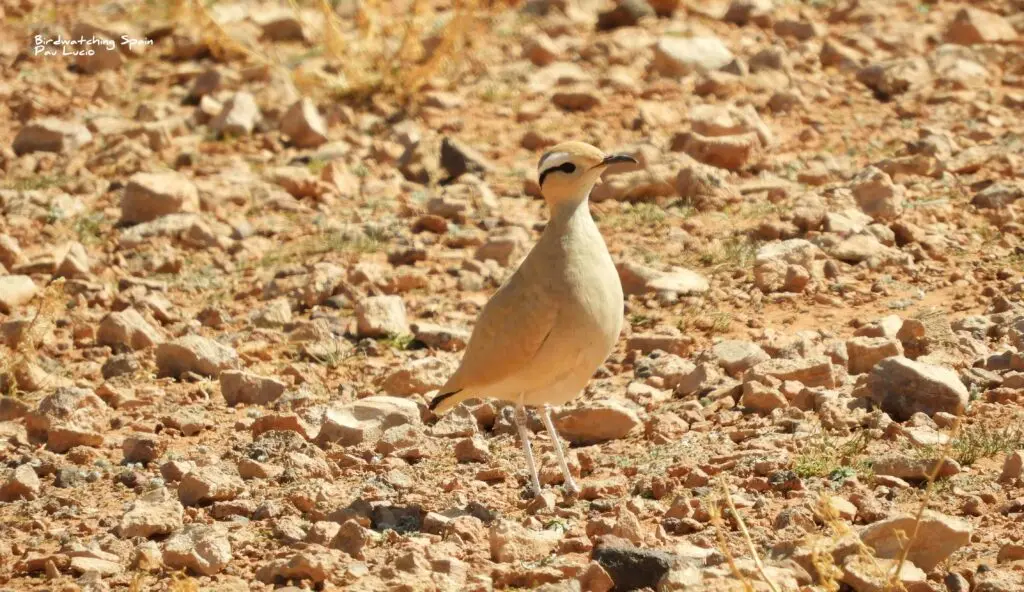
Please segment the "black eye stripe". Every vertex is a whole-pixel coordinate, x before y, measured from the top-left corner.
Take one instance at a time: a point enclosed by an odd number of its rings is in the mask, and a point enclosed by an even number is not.
[[[576,166],[569,161],[557,166],[549,168],[542,172],[539,178],[539,184],[542,186],[548,174],[556,171],[568,174],[575,172]]]

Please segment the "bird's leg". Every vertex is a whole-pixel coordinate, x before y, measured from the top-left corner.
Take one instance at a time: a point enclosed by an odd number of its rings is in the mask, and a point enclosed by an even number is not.
[[[544,405],[542,413],[542,419],[552,441],[555,452],[562,472],[563,472],[565,489],[572,494],[576,494],[580,493],[580,488],[573,479],[563,452],[559,436],[555,428],[551,418],[551,410],[548,405]]]
[[[528,470],[530,474],[532,493],[535,496],[540,495],[541,491],[541,487],[532,452],[526,421],[526,408],[520,403],[516,408],[514,416],[515,420],[522,443],[525,458]]]

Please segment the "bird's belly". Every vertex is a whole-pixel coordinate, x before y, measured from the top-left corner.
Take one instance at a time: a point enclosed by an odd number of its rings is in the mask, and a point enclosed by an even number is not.
[[[524,389],[526,405],[552,404],[561,405],[576,397],[614,348],[621,325],[621,309],[616,318],[608,314],[596,315],[588,313],[560,315],[554,331],[537,356],[536,365],[538,372],[534,374],[531,387]]]
[[[623,320],[623,297],[618,275],[609,256],[605,261],[595,264],[570,261],[564,268],[567,273],[557,283],[562,294],[557,300],[559,304],[554,325],[536,355],[516,373],[488,387],[486,391],[490,397],[518,402],[520,395],[527,405],[553,404],[560,405],[575,397],[613,349],[620,333]]]

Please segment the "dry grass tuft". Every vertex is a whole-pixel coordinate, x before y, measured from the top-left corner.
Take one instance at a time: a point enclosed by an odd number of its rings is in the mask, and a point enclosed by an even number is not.
[[[916,513],[914,523],[906,545],[902,549],[897,566],[889,579],[889,584],[897,590],[904,589],[899,579],[899,575],[917,538],[924,511],[929,507],[934,490],[934,485],[943,466],[943,462],[936,462],[928,477],[924,495]],[[952,429],[947,442],[941,451],[939,459],[948,457],[952,451],[955,443],[960,438],[962,423],[958,418]]]
[[[885,583],[885,591],[890,592],[905,591],[905,587],[900,579],[900,574],[918,536],[924,512],[929,506],[942,463],[935,463],[935,467],[928,476],[924,495],[915,515],[915,520],[910,533],[903,533],[904,544],[894,570],[887,570],[877,559],[873,552],[839,515],[828,495],[821,492],[817,501],[817,509],[819,515],[832,532],[824,549],[829,552],[814,553],[813,562],[822,580],[821,584],[827,589],[835,591],[841,589],[836,577],[841,574],[840,568],[833,561],[831,550],[837,547],[844,540],[855,543],[857,547],[857,555],[865,558],[865,565],[870,566],[871,575],[879,581]],[[959,438],[961,426],[959,420],[951,431],[948,441],[939,452],[939,458],[948,457],[953,450]]]
[[[47,335],[51,333],[54,325],[54,320],[64,309],[64,278],[58,278],[51,282],[35,296],[32,303],[35,307],[35,314],[20,331],[13,343],[3,345],[4,354],[0,358],[0,386],[7,395],[14,396],[18,391],[18,377],[27,367],[38,359],[38,347]]]
[[[167,588],[168,592],[200,592],[200,588],[198,582],[193,578],[177,573],[175,573]]]
[[[819,436],[809,440],[793,461],[793,469],[801,478],[820,477],[839,482],[856,474],[862,478],[871,474],[870,465],[864,456],[870,443],[866,433],[862,432],[843,440],[836,439],[827,432],[822,432]]]
[[[433,78],[443,76],[455,79],[474,53],[470,48],[487,40],[495,18],[516,4],[518,0],[497,3],[487,0],[453,0],[446,12],[439,14],[428,0],[365,0],[358,2],[353,15],[340,15],[330,0],[288,0],[289,7],[306,30],[310,42],[301,55],[286,60],[278,55],[283,46],[259,43],[257,39],[240,39],[233,34],[232,27],[218,21],[208,0],[172,0],[166,3],[138,1],[122,9],[121,19],[133,24],[174,23],[177,33],[192,34],[206,46],[214,59],[221,62],[241,61],[285,74],[300,91],[316,98],[362,103],[372,100],[376,103],[393,104],[407,109],[415,106],[425,85]],[[109,16],[101,13],[99,1],[51,5],[42,3],[28,15],[10,24],[21,28],[58,24],[69,27],[84,17],[94,16],[100,22]],[[325,63],[306,62],[312,58]],[[309,63],[317,67],[302,68]]]
[[[712,523],[715,527],[719,545],[726,557],[734,576],[741,581],[745,589],[752,592],[754,588],[751,582],[740,571],[737,566],[725,539],[725,526],[722,517],[722,509],[721,505],[723,501],[733,517],[742,536],[756,568],[761,578],[767,585],[772,592],[778,592],[776,585],[768,576],[743,519],[735,506],[724,478],[719,477],[719,487],[723,498],[717,503],[711,505],[709,512],[711,516]]]
[[[359,4],[352,18],[342,18],[328,0],[315,0],[317,19],[304,18],[305,10],[294,0],[288,0],[291,10],[313,38],[314,46],[305,55],[323,57],[332,74],[313,69],[302,70],[302,60],[290,65],[260,50],[256,45],[234,38],[211,14],[202,0],[177,0],[170,5],[168,17],[173,22],[194,22],[214,58],[223,61],[246,59],[257,64],[285,71],[299,90],[308,95],[320,95],[330,99],[363,102],[368,100],[394,102],[405,107],[412,106],[418,97],[417,93],[432,77],[453,73],[471,52],[464,51],[474,38],[482,38],[494,9],[479,0],[454,0],[450,17],[436,32],[437,19],[426,0],[411,0],[407,3],[398,3],[387,0],[365,0]]]
[[[394,3],[383,0],[366,0],[357,11],[355,38],[346,43],[343,33],[344,23],[335,11],[330,9],[326,0],[319,0],[323,23],[321,41],[325,54],[343,73],[349,85],[339,93],[339,98],[366,99],[373,95],[391,97],[405,106],[415,99],[417,93],[429,79],[457,66],[468,55],[465,51],[471,37],[485,22],[487,11],[479,0],[455,0],[451,17],[438,33],[431,35],[429,29],[431,17],[425,0],[412,0],[411,5],[404,11]],[[399,40],[398,44],[388,43],[388,39]]]
[[[721,506],[716,502],[710,503],[708,509],[711,523],[715,528],[715,533],[719,548],[723,553],[732,572],[734,577],[742,583],[745,589],[749,592],[753,591],[753,586],[737,567],[735,560],[725,536],[725,531],[726,527],[722,515]]]
[[[817,509],[822,520],[830,529],[832,533],[828,539],[828,543],[822,547],[815,545],[812,561],[821,578],[823,586],[832,591],[838,591],[841,587],[838,580],[842,573],[841,567],[835,564],[832,552],[844,539],[848,538],[856,543],[858,555],[865,558],[872,567],[875,574],[883,579],[888,579],[881,564],[877,560],[872,549],[868,547],[841,517],[828,494],[821,492],[817,500]]]

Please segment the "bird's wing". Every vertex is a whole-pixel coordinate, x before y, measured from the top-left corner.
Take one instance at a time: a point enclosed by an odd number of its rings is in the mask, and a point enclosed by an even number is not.
[[[552,331],[558,312],[557,300],[545,279],[532,274],[529,266],[523,265],[492,297],[482,311],[474,328],[460,367],[441,391],[444,392],[465,389],[476,391],[509,378],[529,364]]]

